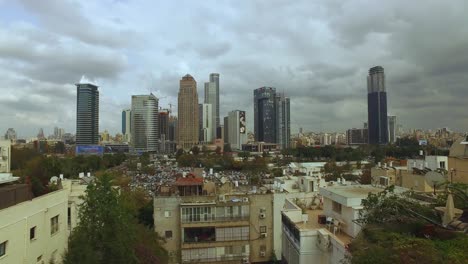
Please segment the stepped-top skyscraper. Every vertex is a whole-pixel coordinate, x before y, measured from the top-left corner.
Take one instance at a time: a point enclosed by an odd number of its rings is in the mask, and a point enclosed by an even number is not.
[[[185,149],[189,149],[194,146],[198,144],[199,136],[199,117],[198,110],[199,112],[198,100],[197,87],[195,79],[191,75],[187,74],[180,81],[180,89],[178,95],[178,123],[177,127],[178,137],[177,143],[179,147]]]
[[[76,83],[77,89],[77,103],[76,136],[76,145],[97,145],[99,142],[99,95],[98,86],[88,83]]]
[[[369,69],[369,74],[367,78],[368,94],[368,128],[369,144],[388,144],[388,138],[387,105],[387,100],[385,83],[385,79],[384,68],[380,66],[376,66]]]
[[[205,83],[204,92],[204,103],[206,104],[210,104],[212,105],[213,119],[212,123],[214,124],[212,127],[212,135],[215,136],[216,134],[216,130],[220,125],[220,109],[219,92],[220,94],[219,79],[220,75],[217,73],[211,73],[210,76],[210,81]]]
[[[276,93],[276,89],[272,87],[262,87],[254,90],[254,132],[256,141],[260,141],[279,144],[281,148],[288,148],[290,139],[290,99],[283,94],[279,93]]]
[[[159,123],[158,106],[159,100],[152,94],[148,95],[133,95],[131,105],[131,144],[135,152],[154,152],[158,151],[159,143]]]

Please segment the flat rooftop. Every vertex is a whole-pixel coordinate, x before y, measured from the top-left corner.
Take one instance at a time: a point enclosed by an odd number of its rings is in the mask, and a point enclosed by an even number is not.
[[[371,193],[378,193],[383,191],[383,189],[381,188],[375,187],[371,185],[336,185],[334,186],[328,186],[324,188],[320,188],[320,192],[322,193],[322,190],[347,198],[363,198],[361,199],[367,198],[368,194]]]

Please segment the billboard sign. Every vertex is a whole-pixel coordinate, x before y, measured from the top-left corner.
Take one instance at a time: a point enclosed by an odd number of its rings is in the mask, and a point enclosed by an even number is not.
[[[78,145],[80,146],[76,146],[76,155],[103,155],[104,151],[104,147],[103,146],[95,145]]]
[[[246,126],[245,111],[239,111],[239,133],[241,134],[245,134],[246,132]]]

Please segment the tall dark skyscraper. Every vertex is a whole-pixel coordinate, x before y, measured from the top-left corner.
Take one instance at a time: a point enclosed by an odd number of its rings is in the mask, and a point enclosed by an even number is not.
[[[276,143],[276,112],[275,103],[276,89],[271,87],[262,87],[254,90],[254,128],[255,140],[261,142]]]
[[[254,131],[256,141],[262,141],[270,143],[277,143],[283,149],[288,148],[290,144],[290,99],[281,93],[276,93],[276,89],[271,87],[262,87],[254,90]]]
[[[385,82],[385,76],[383,67],[379,66],[374,66],[369,71],[369,76],[367,77],[368,95],[368,128],[369,144],[388,144],[388,133],[387,110],[387,100]]]
[[[76,83],[77,89],[77,102],[76,145],[97,145],[99,142],[99,95],[98,86],[92,84],[86,83]]]

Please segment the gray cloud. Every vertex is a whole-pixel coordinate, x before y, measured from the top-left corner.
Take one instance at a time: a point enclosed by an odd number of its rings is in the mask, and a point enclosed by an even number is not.
[[[468,31],[464,28],[467,3],[461,0],[448,3],[432,0],[422,3],[399,0],[388,2],[373,2],[326,0],[318,1],[238,1],[226,2],[212,1],[173,3],[132,2],[107,0],[102,2],[66,1],[22,1],[21,6],[29,16],[0,22],[0,90],[5,111],[15,118],[2,117],[0,131],[17,125],[17,120],[22,120],[20,128],[34,135],[39,125],[45,127],[60,124],[74,131],[75,92],[73,84],[83,75],[99,81],[101,95],[101,127],[114,133],[120,130],[120,109],[130,106],[130,95],[152,92],[161,98],[160,103],[163,108],[176,103],[180,77],[189,73],[197,79],[200,102],[203,97],[203,83],[207,81],[210,72],[219,72],[221,76],[221,112],[224,116],[233,109],[246,109],[249,127],[252,131],[252,105],[253,89],[263,86],[273,86],[291,97],[293,131],[299,127],[316,130],[344,130],[351,127],[360,127],[367,118],[366,76],[369,68],[381,64],[386,72],[389,112],[398,116],[398,120],[407,128],[432,128],[447,126],[459,130],[468,130],[468,123],[464,99],[468,96],[466,73],[468,69]],[[41,99],[57,108],[41,105]],[[8,3],[0,4],[0,8],[8,8]]]

